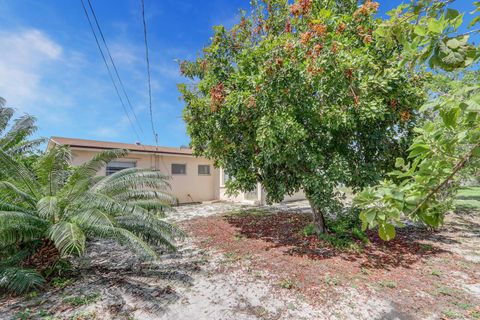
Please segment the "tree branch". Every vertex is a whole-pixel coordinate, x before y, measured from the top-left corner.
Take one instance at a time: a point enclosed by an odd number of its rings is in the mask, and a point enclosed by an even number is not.
[[[409,215],[410,216],[414,215],[432,196],[439,192],[441,188],[449,182],[458,172],[460,170],[465,166],[468,161],[473,155],[475,149],[479,147],[480,147],[480,142],[476,143],[471,150],[456,164],[451,174],[438,185],[428,193],[428,194],[416,207]]]

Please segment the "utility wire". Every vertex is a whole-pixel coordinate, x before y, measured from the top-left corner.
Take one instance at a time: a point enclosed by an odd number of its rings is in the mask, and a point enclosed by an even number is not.
[[[117,78],[119,82],[121,88],[131,111],[134,117],[138,127],[143,136],[144,134],[143,129],[138,119],[130,100],[128,95],[126,92],[125,87],[122,81],[115,63],[108,46],[106,41],[102,30],[100,26],[94,9],[92,5],[91,0],[87,0],[95,22],[100,34],[100,36],[103,42],[112,65]]]
[[[143,24],[144,34],[145,54],[147,66],[148,83],[149,105],[150,117],[152,133],[153,133],[156,145],[156,148],[158,148],[158,134],[156,133],[153,118],[152,102],[151,85],[151,78],[150,69],[149,54],[147,36],[147,29],[145,15],[145,11],[144,0],[141,0],[142,14]]]
[[[92,23],[89,15],[85,6],[84,0],[80,0],[90,27],[95,39],[98,48],[101,54],[103,60],[106,67],[112,83],[126,115],[134,133],[140,142],[140,138],[138,133],[128,113],[128,111],[122,98],[115,82],[111,71],[109,66],[108,65],[106,58],[102,50],[96,34]]]

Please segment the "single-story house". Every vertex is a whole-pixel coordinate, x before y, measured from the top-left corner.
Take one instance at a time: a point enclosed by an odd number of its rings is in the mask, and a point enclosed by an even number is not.
[[[171,194],[177,197],[179,203],[205,202],[218,200],[240,202],[255,204],[265,204],[265,193],[259,184],[254,192],[240,193],[236,196],[230,196],[226,194],[225,182],[228,178],[222,169],[214,168],[212,160],[194,156],[191,149],[185,148],[160,147],[138,144],[132,144],[59,137],[52,137],[48,143],[47,150],[61,144],[69,146],[72,152],[72,165],[80,165],[90,159],[97,153],[103,150],[114,149],[127,149],[130,153],[125,157],[111,162],[97,174],[101,175],[108,175],[120,170],[133,167],[148,168],[161,171],[170,176]],[[304,199],[303,191],[287,197],[284,201],[290,201]]]

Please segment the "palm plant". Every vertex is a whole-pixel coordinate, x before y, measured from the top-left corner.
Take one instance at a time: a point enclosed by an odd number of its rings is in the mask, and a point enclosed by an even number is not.
[[[12,126],[10,123],[14,114],[14,109],[5,106],[6,102],[1,96],[0,99],[0,149],[2,149],[8,153],[17,155],[26,151],[30,151],[45,141],[42,139],[27,140],[27,138],[37,130],[35,123],[35,117],[28,115],[24,115],[14,120]]]
[[[111,160],[125,156],[128,150],[112,150],[101,152],[83,165],[76,167],[70,167],[71,153],[68,147],[61,146],[52,149],[38,158],[31,169],[0,148],[0,172],[7,178],[0,182],[0,254],[3,258],[0,262],[0,286],[10,291],[23,292],[41,284],[44,280],[41,276],[42,271],[56,263],[61,258],[84,254],[87,236],[113,239],[127,246],[143,257],[150,258],[157,258],[157,254],[152,246],[160,246],[174,251],[174,238],[182,235],[180,230],[160,219],[165,211],[176,199],[166,192],[169,187],[168,178],[160,172],[146,169],[126,169],[103,178],[95,176],[98,170]]]

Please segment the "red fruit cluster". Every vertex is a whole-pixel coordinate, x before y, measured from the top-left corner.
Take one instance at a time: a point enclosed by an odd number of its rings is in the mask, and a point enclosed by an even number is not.
[[[223,103],[225,99],[225,95],[224,84],[220,81],[218,84],[210,89],[211,103],[211,110],[213,111],[217,111],[219,106]]]
[[[290,6],[290,10],[291,14],[297,17],[301,15],[301,14],[305,15],[309,13],[311,9],[312,5],[312,0],[298,0],[300,1],[296,2]]]
[[[400,112],[400,119],[404,122],[408,121],[411,117],[411,115],[409,111],[404,111]]]
[[[377,12],[378,8],[379,8],[379,4],[378,2],[374,2],[371,0],[366,0],[363,5],[358,8],[354,13],[354,17],[357,17],[361,15],[366,16],[374,13]]]
[[[285,26],[285,32],[287,33],[291,33],[292,31],[292,29],[290,19],[288,19]]]
[[[342,23],[339,24],[337,28],[337,31],[335,31],[339,34],[343,33],[345,30],[347,26],[346,24],[342,22]]]
[[[324,37],[326,35],[327,31],[327,27],[325,25],[319,24],[314,24],[310,26],[312,27],[311,28],[315,33],[316,35],[320,37]]]
[[[308,31],[306,32],[305,32],[301,34],[300,35],[300,42],[305,45],[309,43],[311,39],[313,34],[311,33],[313,32]]]

